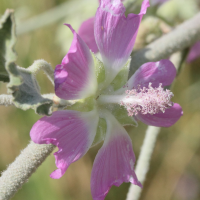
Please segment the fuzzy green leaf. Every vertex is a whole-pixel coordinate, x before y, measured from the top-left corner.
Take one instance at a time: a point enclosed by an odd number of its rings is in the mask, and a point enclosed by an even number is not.
[[[14,98],[13,102],[15,106],[22,109],[22,110],[26,110],[31,108],[35,110],[37,114],[46,115],[50,115],[51,113],[51,108],[53,103],[50,99],[42,97],[40,93],[40,89],[38,84],[34,76],[29,70],[16,66],[15,63],[9,63],[8,67],[7,65],[7,70],[9,74],[10,80],[9,84],[7,85],[8,91],[8,93],[12,94]]]
[[[14,46],[16,42],[15,29],[14,14],[13,10],[7,9],[3,16],[1,17],[0,22],[0,81],[9,82],[9,76],[6,70],[8,65],[12,62],[15,62],[16,58],[16,54],[14,50]]]
[[[34,76],[29,70],[16,66],[15,62],[17,57],[14,50],[14,46],[16,42],[15,28],[14,15],[14,10],[7,9],[3,16],[1,17],[0,22],[0,81],[9,82],[7,86],[8,90],[8,93],[12,94],[14,98],[13,102],[15,106],[21,109],[26,110],[31,108],[35,110],[37,114],[47,115],[51,115],[51,108],[53,103],[50,99],[42,97],[40,93],[40,89]]]

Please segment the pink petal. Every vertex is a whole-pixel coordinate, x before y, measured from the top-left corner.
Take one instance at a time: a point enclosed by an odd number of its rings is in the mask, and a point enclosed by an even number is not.
[[[78,33],[79,35],[88,46],[91,50],[92,52],[97,53],[98,51],[98,47],[97,47],[94,35],[94,21],[95,17],[93,17],[83,22],[80,27]]]
[[[75,162],[79,159],[87,152],[91,145],[94,139],[96,132],[98,121],[98,116],[95,111],[87,112],[88,113],[83,113],[76,111],[64,110],[66,111],[57,111],[52,114],[52,116],[48,117],[46,116],[37,121],[32,128],[30,132],[31,139],[36,143],[41,144],[48,144],[50,143],[55,145],[60,149],[55,153],[54,153],[56,161],[56,165],[58,169],[53,172],[50,176],[55,179],[61,178],[71,163]]]
[[[183,113],[182,109],[180,105],[176,103],[174,103],[174,105],[170,108],[165,110],[165,113],[160,113],[152,115],[148,114],[143,115],[141,114],[136,115],[136,118],[144,123],[148,125],[160,127],[169,127],[176,123],[183,114]]]
[[[199,57],[200,57],[200,41],[199,41],[195,43],[191,48],[186,61],[189,63],[193,61]]]
[[[146,12],[147,7],[149,6],[149,0],[144,0],[142,4],[141,10],[139,14],[129,14],[126,18],[125,14],[125,8],[120,0],[101,0],[99,8],[97,10],[95,18],[94,31],[96,42],[102,57],[105,67],[106,65],[107,79],[112,80],[117,74],[127,61],[130,55],[133,48],[138,30],[142,17]]]
[[[150,82],[152,83],[152,87],[158,87],[160,82],[161,84],[162,82],[162,86],[166,86],[170,85],[173,81],[176,75],[176,70],[172,62],[166,59],[167,60],[161,60],[157,62],[149,62],[142,65],[132,76],[128,81],[128,89],[132,89],[134,86],[136,89],[139,84],[142,87],[148,87],[148,86]]]
[[[126,131],[116,119],[111,115],[106,119],[107,123],[107,128],[106,137],[104,143],[102,147],[99,151],[95,159],[93,166],[91,177],[91,188],[92,196],[94,200],[104,200],[105,197],[112,185],[119,186],[124,182],[130,182],[141,187],[141,183],[137,179],[134,169],[135,160],[135,156],[133,151],[131,139]]]
[[[68,100],[79,99],[87,97],[94,94],[96,90],[97,86],[97,82],[95,73],[95,69],[93,59],[89,49],[82,39],[80,37],[73,29],[69,24],[66,24],[71,30],[74,35],[74,37],[70,48],[68,53],[67,54],[63,59],[61,65],[57,65],[54,73],[55,79],[55,91],[57,96],[64,99]]]

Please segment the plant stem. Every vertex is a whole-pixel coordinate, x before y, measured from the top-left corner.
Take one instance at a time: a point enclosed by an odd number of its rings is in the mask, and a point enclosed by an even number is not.
[[[46,144],[42,145],[36,144],[32,142],[30,142],[30,143],[21,153],[15,160],[12,164],[10,164],[6,171],[2,172],[2,175],[0,179],[0,200],[7,200],[11,198],[21,187],[24,183],[28,181],[28,179],[36,170],[46,158],[53,150],[55,146],[51,144],[46,145]]]
[[[159,134],[161,128],[152,126],[148,126],[143,144],[141,150],[141,154],[140,152],[139,158],[137,162],[136,170],[135,171],[139,181],[143,184],[145,180],[146,176],[147,173],[149,169],[150,161],[154,148],[158,134]],[[142,189],[139,187],[133,184],[131,184],[131,185],[128,192],[126,200],[135,200],[139,199]]]
[[[144,49],[140,50],[132,55],[132,57],[129,76],[130,76],[143,64],[147,62],[157,61],[168,58],[174,53],[178,51],[180,51],[190,46],[199,40],[200,40],[200,13],[197,14],[197,15],[181,24],[181,25],[177,26],[174,30],[158,39],[145,47]]]

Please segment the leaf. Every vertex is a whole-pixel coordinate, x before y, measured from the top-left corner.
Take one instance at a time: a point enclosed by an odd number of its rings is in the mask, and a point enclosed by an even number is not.
[[[15,28],[14,15],[14,11],[10,9],[7,9],[3,16],[1,17],[0,22],[0,81],[9,82],[9,78],[8,74],[6,70],[7,66],[12,62],[15,62],[17,56],[14,50],[14,46],[16,42]]]
[[[53,101],[47,98],[42,97],[40,93],[40,89],[38,84],[33,74],[28,70],[27,69],[16,66],[13,62],[7,66],[7,70],[9,74],[10,80],[10,81],[7,86],[8,90],[8,93],[12,94],[14,98],[13,102],[15,106],[22,109],[22,110],[26,110],[31,108],[34,109],[37,114],[44,115],[49,115],[52,113],[51,109],[53,102]]]
[[[51,109],[53,101],[47,98],[42,97],[40,93],[40,89],[38,84],[33,74],[28,70],[24,68],[18,67],[15,63],[17,56],[14,50],[14,46],[16,42],[15,28],[14,15],[14,10],[7,9],[3,16],[1,17],[0,22],[0,81],[9,82],[7,86],[9,94],[12,94],[14,98],[13,102],[15,106],[23,110],[26,110],[31,108],[34,109],[37,114],[48,115],[52,113]]]

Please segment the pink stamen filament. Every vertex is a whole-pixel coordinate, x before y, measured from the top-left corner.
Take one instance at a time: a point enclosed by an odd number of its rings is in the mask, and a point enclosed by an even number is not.
[[[138,88],[139,89],[126,90],[126,94],[120,95],[101,95],[98,100],[99,104],[115,103],[119,104],[127,109],[129,117],[130,116],[136,115],[140,112],[142,114],[155,114],[160,112],[164,113],[166,109],[172,106],[173,104],[171,101],[173,94],[170,90],[164,90],[161,83],[158,88],[153,88],[150,82],[148,88],[144,87],[142,89]]]

